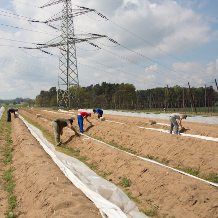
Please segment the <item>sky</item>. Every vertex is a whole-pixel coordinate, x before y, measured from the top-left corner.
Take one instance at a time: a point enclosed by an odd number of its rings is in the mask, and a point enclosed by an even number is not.
[[[173,87],[177,85],[188,88],[188,81],[191,87],[199,87],[212,86],[216,90],[215,78],[218,82],[218,18],[217,13],[218,1],[214,0],[106,0],[71,0],[73,11],[78,10],[80,6],[96,10],[88,13],[73,17],[75,37],[79,37],[83,34],[93,33],[108,36],[88,41],[95,45],[85,42],[76,43],[76,52],[79,86],[86,87],[104,82],[111,83],[126,83],[133,84],[137,90],[144,90],[159,87]],[[61,31],[50,27],[43,22],[61,12],[65,1],[43,8],[39,8],[49,2],[53,3],[57,0],[0,0],[0,7],[0,99],[12,99],[19,97],[35,99],[42,89],[47,91],[52,87],[58,88],[58,84],[60,49],[56,47],[43,49],[46,53],[36,49],[36,43],[47,43],[53,39],[60,40]],[[57,27],[61,27],[61,21],[51,23]],[[41,22],[29,22],[34,19]]]

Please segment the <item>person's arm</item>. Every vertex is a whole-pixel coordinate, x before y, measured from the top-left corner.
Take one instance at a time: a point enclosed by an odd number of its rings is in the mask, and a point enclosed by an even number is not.
[[[182,121],[181,117],[179,120],[178,118],[178,123],[181,128],[182,128],[181,119]]]
[[[88,119],[86,116],[85,119],[91,124],[92,124]]]
[[[74,127],[72,126],[74,125],[69,124],[68,126],[74,131],[77,136],[78,134]]]
[[[60,135],[64,134],[63,133],[63,128],[60,128]]]

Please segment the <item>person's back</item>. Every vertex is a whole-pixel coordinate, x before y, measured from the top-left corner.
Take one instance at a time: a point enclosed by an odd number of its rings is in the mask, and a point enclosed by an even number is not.
[[[7,122],[11,122],[11,113],[14,113],[15,116],[15,111],[18,111],[18,109],[9,108],[7,111]]]
[[[88,118],[86,117],[91,116],[91,113],[83,112],[81,112],[77,115],[81,115],[83,117]]]
[[[60,146],[61,144],[60,139],[60,135],[64,134],[63,133],[63,128],[67,126],[68,126],[76,133],[77,133],[73,126],[72,125],[73,121],[72,117],[71,119],[61,118],[57,118],[51,122],[51,126],[53,127],[55,138],[56,146]]]
[[[12,113],[15,113],[15,109],[11,108],[10,109],[9,107],[8,112]]]
[[[59,128],[63,128],[70,124],[70,121],[68,119],[64,118],[57,118],[54,120],[52,121],[55,122],[58,124]]]
[[[183,117],[183,115],[178,113],[174,113],[169,116],[172,117],[176,119],[182,119]]]
[[[180,127],[182,128],[181,120],[184,119],[186,119],[187,115],[184,114],[174,113],[172,114],[171,114],[169,118],[170,118],[170,132],[172,135],[173,126],[175,126],[175,134],[179,134],[178,132],[178,124],[179,124]],[[177,119],[178,121],[178,122],[177,124]]]
[[[100,115],[103,111],[99,108],[97,108],[96,111],[96,113],[100,113]]]
[[[103,112],[103,110],[99,108],[95,109],[93,109],[94,114],[97,113],[98,115],[98,120],[101,116],[102,118]]]

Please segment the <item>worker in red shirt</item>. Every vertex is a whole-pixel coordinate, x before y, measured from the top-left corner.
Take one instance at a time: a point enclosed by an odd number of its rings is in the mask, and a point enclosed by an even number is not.
[[[92,126],[92,124],[87,118],[89,115],[91,118],[91,113],[84,112],[80,112],[77,116],[79,128],[81,133],[83,133],[84,132],[83,127],[83,123],[84,117]]]

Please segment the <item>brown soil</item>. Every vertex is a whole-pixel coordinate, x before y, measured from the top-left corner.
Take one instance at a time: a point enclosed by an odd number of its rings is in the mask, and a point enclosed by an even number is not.
[[[89,158],[88,162],[98,166],[98,172],[112,173],[105,178],[116,185],[125,177],[129,179],[130,183],[130,187],[121,189],[133,197],[137,197],[136,205],[141,209],[157,209],[158,215],[153,217],[170,217],[175,216],[176,218],[185,217],[218,217],[218,189],[215,187],[206,183],[181,174],[162,166],[151,163],[93,140],[83,136],[78,137],[69,129],[65,128],[61,140],[68,147],[80,150],[80,155]],[[85,214],[82,214],[78,217],[101,217],[93,204],[78,190],[65,177],[51,159],[32,136],[20,119],[12,119],[12,133],[15,149],[13,163],[15,169],[14,173],[16,182],[15,194],[17,195],[18,205],[16,212],[20,214],[20,217],[72,217],[77,214],[93,209],[93,211]],[[86,134],[99,139],[107,143],[110,143],[136,153],[140,156],[152,157],[161,162],[173,167],[198,169],[201,174],[218,173],[217,157],[218,151],[217,142],[209,141],[195,138],[172,135],[156,131],[138,128],[137,126],[150,127],[164,129],[168,129],[170,127],[156,124],[149,125],[149,119],[110,115],[105,115],[106,120],[114,121],[124,123],[125,125],[113,122],[101,121],[97,120],[97,115],[93,116],[89,119],[95,126],[90,127],[88,122],[84,121],[84,127]],[[20,114],[25,116],[32,120],[50,134],[54,134],[51,125],[51,121],[56,118],[61,117],[69,118],[71,116],[64,113],[52,113],[36,108],[30,109],[19,110]],[[217,125],[184,122],[183,125],[190,128],[186,133],[199,135],[209,136],[218,138]],[[169,124],[169,120],[156,120],[157,122]],[[74,125],[78,131],[77,120],[74,120]],[[42,116],[37,118],[35,114],[39,114]],[[78,112],[74,111],[76,116]]]
[[[38,142],[31,134],[21,119],[13,119],[12,124],[12,135],[13,145],[15,149],[13,160],[14,174],[16,185],[14,193],[17,197],[17,207],[15,211],[19,218],[35,217],[39,218],[44,217],[72,217],[77,216],[83,218],[87,217],[94,218],[98,218],[102,217],[99,212],[99,211],[87,197],[70,182],[46,153]]]

